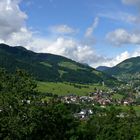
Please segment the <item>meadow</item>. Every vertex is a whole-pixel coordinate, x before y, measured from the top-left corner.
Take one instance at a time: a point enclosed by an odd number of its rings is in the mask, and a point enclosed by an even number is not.
[[[56,94],[61,96],[62,95],[67,95],[72,94],[81,96],[86,95],[91,92],[94,92],[96,89],[107,90],[107,87],[106,86],[102,86],[98,84],[93,84],[95,85],[91,84],[76,84],[65,82],[38,82],[38,86],[37,88],[40,92],[44,92]]]

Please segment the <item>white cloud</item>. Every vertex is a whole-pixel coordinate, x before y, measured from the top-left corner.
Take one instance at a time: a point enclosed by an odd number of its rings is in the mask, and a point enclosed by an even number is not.
[[[133,5],[137,5],[140,4],[140,0],[123,0],[121,1],[125,4]]]
[[[99,18],[97,16],[94,20],[93,24],[86,30],[85,37],[91,37],[92,36],[94,31],[98,25],[99,21]]]
[[[27,15],[19,9],[18,3],[19,5],[19,0],[0,0],[0,38],[4,40],[5,40],[12,34],[20,31],[23,26],[25,26],[25,20],[27,19]]]
[[[5,41],[5,43],[9,44],[13,46],[18,46],[22,45],[23,46],[27,46],[33,39],[33,33],[31,31],[24,27],[20,27],[22,28],[17,32],[10,33],[12,34],[10,35],[9,36]]]
[[[19,6],[19,2],[20,4],[21,0],[0,0],[0,42],[9,44],[10,45],[16,46],[17,45],[21,45],[26,46],[33,38],[33,32],[29,30],[26,26],[26,21],[28,16],[27,16],[25,12],[21,11],[20,7]]]
[[[115,12],[111,11],[113,12],[109,12],[99,13],[98,16],[101,17],[106,18],[120,22],[121,21],[125,23],[134,24],[139,24],[140,23],[140,19],[139,16],[134,15],[129,13],[118,11]]]
[[[53,26],[48,29],[53,33],[58,34],[72,34],[77,32],[78,31],[72,28],[67,25],[55,25],[57,26]]]
[[[34,3],[34,1],[30,0],[26,0],[25,3],[26,6],[29,7],[33,5]]]
[[[97,27],[99,23],[99,19],[100,18],[96,17],[95,18],[92,25],[86,29],[84,36],[84,37],[81,42],[84,46],[85,45],[91,46],[95,45],[96,40],[94,34],[94,32]]]
[[[122,0],[122,3],[127,5],[134,6],[135,9],[137,9],[137,13],[138,12],[136,16],[135,17],[134,19],[133,17],[134,23],[135,23],[139,25],[140,21],[140,0]]]
[[[133,6],[140,12],[140,0],[122,0],[122,3],[126,5]],[[139,12],[139,16],[136,18],[139,18],[140,14]]]
[[[140,42],[140,33],[136,32],[127,32],[126,30],[122,29],[117,29],[114,31],[110,32],[106,35],[106,39],[110,42],[115,45],[120,46],[127,44],[136,44],[134,45],[138,44],[139,46]]]

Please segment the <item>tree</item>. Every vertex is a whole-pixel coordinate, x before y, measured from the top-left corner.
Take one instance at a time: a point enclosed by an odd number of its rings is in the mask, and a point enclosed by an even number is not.
[[[27,139],[36,139],[41,140],[46,139],[51,140],[55,140],[69,139],[74,136],[76,132],[76,128],[78,127],[78,120],[73,117],[73,115],[66,105],[54,99],[48,104],[44,104],[41,102],[41,98],[42,98],[36,90],[36,84],[34,80],[30,78],[28,74],[26,72],[19,70],[17,70],[15,74],[9,74],[4,70],[0,70],[0,88],[1,86],[0,95],[0,139],[8,140],[13,140],[17,139],[22,140]]]
[[[12,75],[7,73],[4,69],[0,69],[0,138],[3,139],[22,139],[22,137],[27,135],[30,131],[32,123],[31,121],[32,111],[33,113],[34,96],[36,93],[35,89],[36,85],[34,81],[31,79],[27,73],[20,70],[17,70],[15,74]]]

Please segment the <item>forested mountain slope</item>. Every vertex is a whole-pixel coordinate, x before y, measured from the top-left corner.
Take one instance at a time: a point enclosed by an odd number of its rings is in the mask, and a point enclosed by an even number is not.
[[[36,53],[19,46],[17,47],[12,47],[5,44],[0,44],[0,67],[6,68],[9,72],[13,72],[18,68],[26,70],[28,72],[34,76],[37,80],[44,81],[55,81],[53,82],[59,81],[63,81],[81,83],[100,83],[103,81],[107,84],[112,84],[116,82],[116,79],[90,67],[91,66],[84,65],[76,62],[67,58],[61,56],[45,53]]]

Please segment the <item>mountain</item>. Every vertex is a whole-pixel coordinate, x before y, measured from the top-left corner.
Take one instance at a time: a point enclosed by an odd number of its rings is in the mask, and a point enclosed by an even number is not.
[[[134,58],[130,58],[126,60],[111,68],[104,71],[106,73],[111,75],[112,76],[119,77],[117,78],[128,80],[128,79],[137,78],[140,76],[140,57],[132,57]]]
[[[104,66],[100,66],[95,69],[99,71],[104,71],[110,69],[110,67]]]
[[[85,65],[79,63],[64,57],[47,53],[36,53],[26,49],[25,48],[20,46],[14,47],[9,46],[5,44],[0,44],[0,67],[6,68],[8,72],[13,72],[18,68],[26,70],[26,71],[34,76],[37,80],[44,81],[51,81],[55,82],[60,81],[74,82],[79,83],[100,83],[103,81],[107,84],[112,84],[117,82],[117,80],[108,75],[94,69],[89,66]]]

